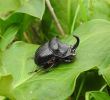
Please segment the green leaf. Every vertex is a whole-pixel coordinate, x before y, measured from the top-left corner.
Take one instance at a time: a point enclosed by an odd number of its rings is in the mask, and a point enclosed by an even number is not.
[[[18,0],[7,0],[3,1],[5,0],[0,0],[0,18],[2,18],[4,20],[8,18],[8,17],[12,15],[12,11],[14,11],[20,7],[20,1]]]
[[[20,14],[17,13],[15,14],[14,14],[9,17],[5,20],[0,20],[0,24],[1,32],[2,34],[7,28],[8,27],[14,25],[20,25],[23,20],[24,15],[19,13]]]
[[[18,13],[23,13],[36,17],[40,19],[42,19],[43,14],[45,9],[45,0],[4,0],[6,1],[0,0],[0,18],[4,19],[4,20],[10,16],[14,14],[12,13],[20,12]]]
[[[105,64],[104,68],[102,67],[101,73],[108,84],[110,87],[110,72],[109,74],[110,66],[110,62],[109,65],[106,66]],[[104,61],[106,61],[106,65],[108,61],[106,60],[110,59],[110,57]]]
[[[110,22],[102,20],[103,22],[103,23],[106,22],[106,24],[103,24],[103,28],[101,27],[102,25],[102,21],[101,23],[95,23],[95,21],[93,21],[92,25],[91,23],[88,25],[83,26],[77,29],[76,33],[81,34],[83,34],[83,39],[86,38],[85,40],[89,38],[90,41],[95,40],[93,43],[97,43],[96,44],[100,42],[100,43],[99,47],[97,51],[95,50],[97,47],[97,46],[95,47],[94,45],[94,48],[87,48],[90,49],[93,51],[93,55],[92,54],[92,52],[88,53],[91,55],[92,55],[91,57],[96,58],[94,59],[99,59],[97,60],[96,60],[97,64],[96,66],[97,66],[99,70],[99,74],[102,74],[104,78],[107,82],[110,87],[110,76],[109,72],[110,66],[110,53],[108,48],[110,48],[109,44],[108,46],[106,42],[109,41],[110,41],[109,34],[109,30],[110,32],[109,26]],[[92,38],[93,34],[97,35],[96,38]],[[102,41],[98,38],[103,38],[103,41]],[[99,63],[98,60],[100,60],[102,63]],[[95,20],[100,22],[101,20]],[[93,25],[93,27],[90,26]],[[97,28],[100,27],[102,28]],[[89,34],[88,32],[89,29]],[[88,42],[89,44],[89,41]],[[101,47],[102,46],[104,47]],[[98,55],[100,56],[97,56]],[[107,56],[104,56],[105,55]]]
[[[110,1],[108,0],[82,0],[82,2],[80,2],[80,10],[79,10],[75,25],[76,27],[80,24],[84,22],[87,22],[88,20],[95,19],[103,19],[110,20],[109,12],[110,8]]]
[[[45,0],[29,0],[23,4],[17,11],[17,12],[24,13],[37,17],[40,19],[42,18],[45,8]]]
[[[98,72],[99,71],[95,69],[93,70],[87,71],[81,74],[80,75],[77,80],[76,87],[75,85],[75,90],[73,96],[73,100],[75,99],[76,100],[75,98],[77,97],[77,100],[83,99],[81,98],[83,97],[84,98],[85,97],[85,93],[88,91],[96,91],[100,90],[100,91],[104,89],[106,85],[104,84],[106,84],[103,78],[101,77],[103,76],[99,76]]]
[[[8,28],[5,32],[1,34],[0,44],[0,48],[1,50],[5,50],[7,47],[13,40],[14,39],[16,34],[18,30],[18,27],[14,26],[12,26]],[[3,34],[3,35],[2,36],[2,34]]]
[[[17,39],[20,40],[24,40],[24,34],[23,33],[28,31],[30,27],[32,22],[33,22],[34,19],[35,21],[35,17],[27,15],[28,14],[20,13],[15,13],[9,17],[5,20],[0,20],[0,26],[2,35],[5,31],[6,33],[7,27],[11,26],[15,26],[19,27],[19,29],[17,33],[19,33],[17,35]]]
[[[110,96],[106,93],[104,92],[94,91],[90,91],[92,92],[87,92],[86,95],[86,100],[110,100]]]
[[[109,60],[110,52],[110,46],[105,44],[110,44],[110,24],[108,21],[102,20],[94,20],[83,24],[75,31],[80,38],[80,44],[77,50],[76,51],[76,58],[74,62],[72,63],[66,64],[62,64],[55,68],[51,71],[47,73],[41,74],[36,73],[34,74],[29,75],[28,73],[32,71],[35,65],[33,59],[29,59],[35,56],[34,55],[35,51],[38,46],[21,42],[18,42],[12,45],[8,50],[4,51],[2,59],[2,63],[1,68],[6,70],[7,74],[11,74],[13,77],[13,86],[10,91],[12,91],[10,95],[17,100],[63,100],[67,98],[73,93],[75,86],[77,77],[83,72],[91,69],[95,67],[101,71],[99,72],[103,72],[101,70],[105,69],[104,65],[109,65],[110,59]],[[75,39],[71,36],[66,38],[63,40],[69,44],[73,44]],[[10,96],[4,94],[5,96],[10,98]],[[103,69],[101,69],[101,65],[103,65]],[[105,64],[104,59],[106,59],[106,63]],[[2,74],[4,74],[4,70],[3,69]]]
[[[72,34],[75,29],[81,24],[93,19],[103,19],[110,20],[109,12],[110,8],[110,1],[108,0],[59,0],[61,1],[55,0],[50,0],[52,4],[52,6],[58,18],[58,20],[59,20],[62,27],[66,34]],[[54,34],[54,36],[59,35],[59,33],[56,28],[54,24],[55,23],[51,23],[51,26],[48,33],[49,35],[49,36]],[[48,22],[48,19],[46,19],[45,18],[45,23],[46,21],[47,20]],[[48,26],[47,24],[46,26]]]
[[[15,10],[20,6],[20,1],[18,0],[7,0],[3,1],[5,0],[0,0],[0,13],[4,13]]]
[[[32,75],[28,73],[31,72],[33,70],[34,66],[33,59],[34,53],[36,49],[36,45],[28,44],[26,44],[22,42],[18,42],[14,44],[13,44],[10,49],[9,49],[2,53],[3,56],[0,56],[1,59],[2,57],[2,64],[0,64],[0,75],[2,79],[4,76],[5,75],[6,77],[7,78],[8,76],[6,76],[7,74],[11,74],[13,76],[9,76],[9,77],[10,77],[14,76],[13,77],[13,86],[12,83],[11,79],[8,83],[8,79],[2,80],[0,80],[0,89],[1,90],[0,95],[3,95],[9,98],[11,98],[11,99],[12,100],[13,100],[14,96],[12,96],[14,92],[12,94],[12,91],[16,86],[21,84],[25,81],[29,79],[31,76],[32,78]],[[6,85],[7,86],[2,86],[1,84],[3,83],[7,83],[2,85]],[[5,87],[7,88],[5,89],[4,87]],[[7,59],[7,63],[6,61]],[[8,89],[9,87],[9,91]],[[11,67],[8,67],[9,66]],[[18,66],[20,67],[17,67]],[[7,93],[8,92],[10,93]]]
[[[110,18],[109,14],[110,4],[107,0],[100,0],[100,3],[99,0],[92,1],[92,0],[89,2],[90,10],[89,11],[90,13],[89,18],[100,18],[109,20]]]
[[[0,78],[0,93],[1,95],[5,95],[13,100],[14,99],[12,95],[11,97],[12,94],[11,91],[12,93],[11,88],[12,90],[12,83],[13,79],[11,75],[6,75],[1,77]]]

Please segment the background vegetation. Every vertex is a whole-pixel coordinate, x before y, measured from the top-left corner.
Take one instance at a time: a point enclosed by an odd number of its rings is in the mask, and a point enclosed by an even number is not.
[[[1,100],[66,100],[110,100],[110,56],[110,0],[50,0],[55,13],[64,31],[63,33],[56,28],[55,20],[51,17],[52,13],[51,13],[47,3],[49,0],[41,0],[0,0],[0,90]],[[28,74],[29,72],[33,70],[35,65],[33,60],[34,54],[36,50],[39,46],[53,37],[56,36],[66,43],[73,44],[75,40],[71,35],[75,34],[80,37],[80,44],[77,50],[77,54],[76,59],[73,63],[67,64],[62,64],[55,68],[51,71],[47,73],[38,75],[38,73]]]

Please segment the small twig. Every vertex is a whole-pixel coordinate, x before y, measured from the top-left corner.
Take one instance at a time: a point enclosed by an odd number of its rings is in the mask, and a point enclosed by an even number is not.
[[[51,4],[49,0],[45,0],[47,6],[50,12],[52,17],[53,17],[53,19],[55,22],[56,26],[61,34],[62,35],[64,36],[65,34],[63,29],[57,17]]]
[[[23,34],[25,38],[28,43],[31,43],[31,40],[29,38],[27,33],[25,31]]]

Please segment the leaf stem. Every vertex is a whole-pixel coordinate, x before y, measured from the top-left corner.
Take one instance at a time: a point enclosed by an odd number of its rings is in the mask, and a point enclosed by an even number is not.
[[[107,84],[104,84],[99,91],[102,92],[107,86]]]
[[[57,17],[51,4],[49,0],[45,0],[47,6],[50,12],[51,16],[52,16],[57,28],[62,36],[66,35],[65,34],[65,33]]]
[[[75,25],[76,19],[78,15],[80,8],[80,4],[82,1],[83,0],[80,0],[80,3],[79,2],[77,8],[75,12],[75,16],[74,16],[71,28],[71,35],[73,33]]]
[[[68,11],[67,9],[68,15],[68,19],[70,25],[71,12],[71,6],[72,0],[68,0]]]
[[[76,100],[79,100],[79,97],[84,85],[86,79],[85,77],[86,75],[85,74],[80,85],[79,90],[76,97]],[[86,73],[85,73],[86,74]]]

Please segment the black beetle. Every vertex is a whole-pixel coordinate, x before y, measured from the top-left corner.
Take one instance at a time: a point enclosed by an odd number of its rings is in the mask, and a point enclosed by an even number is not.
[[[40,68],[36,70],[33,72],[37,72],[39,69],[43,69],[48,71],[49,68],[53,67],[58,64],[62,62],[66,62],[67,63],[72,62],[76,54],[75,55],[75,51],[79,44],[80,39],[78,38],[80,37],[74,36],[76,38],[77,42],[72,46],[68,46],[68,45],[61,42],[55,37],[51,40],[47,42],[43,45],[40,46],[37,50],[35,54],[34,60],[36,65],[37,64],[39,67]]]

